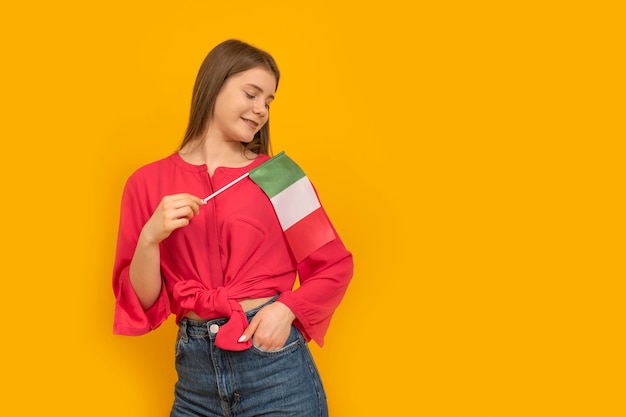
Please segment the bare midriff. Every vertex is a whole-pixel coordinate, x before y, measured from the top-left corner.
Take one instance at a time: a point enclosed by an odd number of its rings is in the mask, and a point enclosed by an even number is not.
[[[264,297],[260,298],[240,300],[239,302],[245,312],[249,311],[258,307],[266,303],[274,297]],[[206,319],[202,318],[192,311],[191,311],[184,316],[191,320],[200,321],[206,321]]]

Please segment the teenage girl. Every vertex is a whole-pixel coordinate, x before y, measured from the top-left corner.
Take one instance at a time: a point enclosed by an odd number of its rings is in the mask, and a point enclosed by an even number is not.
[[[252,180],[247,178],[206,202],[203,198],[270,159],[269,110],[276,93],[280,74],[274,59],[266,52],[239,40],[228,40],[214,47],[202,63],[194,87],[188,128],[178,151],[162,159],[139,168],[128,179],[122,197],[120,221],[112,287],[116,298],[114,333],[126,335],[141,335],[155,329],[174,313],[178,327],[175,364],[178,377],[171,417],[191,416],[324,416],[328,414],[325,393],[307,344],[311,339],[322,346],[332,315],[342,300],[353,274],[353,259],[332,226],[333,239],[298,262],[294,257],[270,200]]]

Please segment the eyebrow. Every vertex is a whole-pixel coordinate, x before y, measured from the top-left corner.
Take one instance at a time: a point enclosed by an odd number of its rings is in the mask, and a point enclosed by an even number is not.
[[[264,93],[264,90],[260,87],[255,84],[251,83],[248,83],[244,85],[246,85],[251,87],[262,93]],[[268,98],[271,98],[272,100],[276,97],[273,95],[269,95]]]

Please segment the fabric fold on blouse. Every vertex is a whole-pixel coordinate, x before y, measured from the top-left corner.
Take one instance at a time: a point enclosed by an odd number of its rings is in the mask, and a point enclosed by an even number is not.
[[[182,308],[193,311],[202,318],[211,319],[228,317],[229,319],[220,329],[216,336],[215,342],[216,346],[226,350],[237,351],[247,350],[252,345],[250,341],[240,342],[238,340],[244,332],[248,324],[247,318],[240,304],[229,297],[228,290],[224,287],[219,287],[215,289],[207,289],[201,282],[189,280],[187,281],[179,281],[174,286],[173,293],[173,297],[179,304]]]

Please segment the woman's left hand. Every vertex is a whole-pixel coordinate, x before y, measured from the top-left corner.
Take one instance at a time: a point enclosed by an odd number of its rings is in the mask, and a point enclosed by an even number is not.
[[[290,334],[292,323],[295,317],[292,311],[284,304],[280,302],[274,302],[263,307],[255,314],[250,323],[239,340],[241,342],[251,339],[253,344],[260,349],[268,351],[278,350],[284,346]]]

